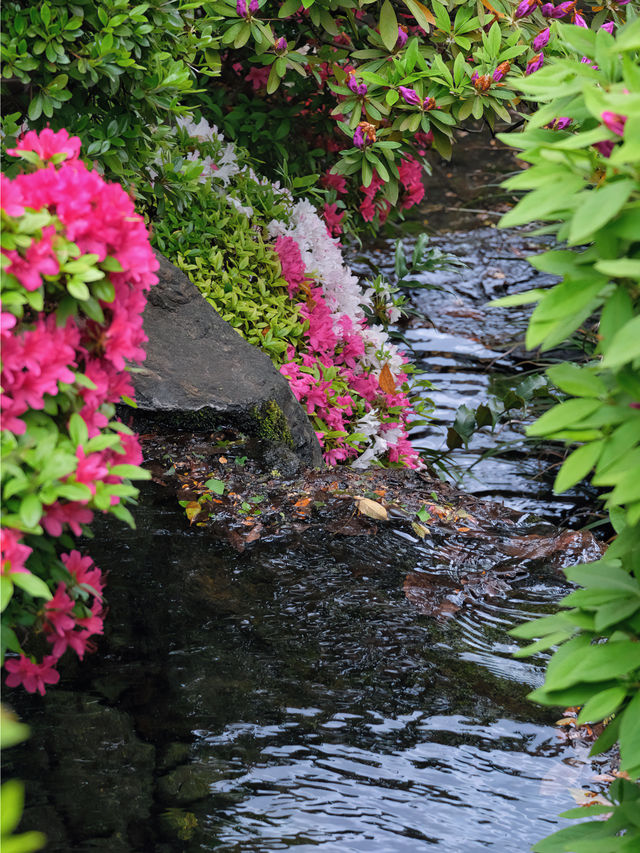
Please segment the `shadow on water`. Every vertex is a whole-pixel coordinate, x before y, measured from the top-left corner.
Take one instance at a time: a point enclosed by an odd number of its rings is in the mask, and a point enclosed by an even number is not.
[[[573,803],[568,789],[590,782],[593,770],[585,747],[560,738],[552,723],[559,714],[527,703],[526,693],[542,682],[544,658],[513,660],[515,645],[505,631],[522,618],[549,611],[565,589],[561,574],[544,560],[531,560],[505,577],[494,570],[514,554],[505,547],[510,535],[534,539],[541,529],[533,517],[494,519],[494,539],[475,539],[464,554],[466,576],[441,550],[448,538],[419,540],[403,528],[381,527],[376,535],[342,536],[316,530],[263,539],[239,554],[197,527],[189,528],[181,508],[154,483],[144,488],[135,532],[103,523],[90,550],[108,577],[109,616],[98,654],[64,673],[61,683],[43,699],[10,693],[6,697],[32,726],[32,740],[10,751],[8,771],[26,780],[28,805],[23,826],[42,829],[50,836],[49,853],[108,851],[112,853],[308,850],[395,853],[435,848],[453,853],[520,853],[562,823],[555,815]],[[408,331],[424,377],[434,381],[438,421],[413,436],[421,447],[436,448],[459,403],[482,401],[488,390],[521,370],[511,350],[524,326],[525,314],[486,313],[483,304],[506,290],[532,286],[527,235],[500,235],[483,223],[464,233],[435,237],[438,244],[461,255],[470,266],[463,276],[441,281],[447,291],[420,293],[414,300],[425,321]],[[462,488],[498,497],[518,509],[559,517],[549,506],[548,477],[523,449],[521,432],[515,428],[510,452],[475,466]],[[482,435],[458,461],[466,468],[493,439]],[[379,265],[389,264],[389,244],[377,244]]]

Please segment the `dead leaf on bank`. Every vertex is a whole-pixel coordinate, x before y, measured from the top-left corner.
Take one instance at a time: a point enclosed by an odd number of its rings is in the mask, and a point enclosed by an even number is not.
[[[245,549],[245,541],[241,535],[237,531],[233,530],[228,530],[227,534],[228,540],[232,547],[240,553],[242,553]]]
[[[200,513],[202,509],[202,507],[198,501],[192,501],[187,504],[185,508],[185,512],[189,521],[191,525],[195,519]]]
[[[358,511],[362,514],[373,519],[383,521],[388,520],[388,513],[385,507],[381,504],[375,501],[359,496],[355,496],[355,501]]]
[[[429,528],[426,526],[418,522],[412,522],[412,528],[416,534],[420,539],[424,539],[429,532]]]
[[[247,534],[244,539],[245,543],[250,543],[259,539],[263,530],[263,526],[261,523],[257,523]]]
[[[391,395],[396,393],[396,382],[387,363],[386,362],[381,371],[379,378],[379,386],[384,392]]]
[[[612,804],[608,800],[601,795],[595,792],[587,790],[572,788],[568,788],[569,792],[575,801],[580,806],[587,806],[596,804],[600,804],[609,806]]]

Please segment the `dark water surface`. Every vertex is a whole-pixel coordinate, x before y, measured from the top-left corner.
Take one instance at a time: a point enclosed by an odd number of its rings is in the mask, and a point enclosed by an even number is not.
[[[574,804],[568,789],[590,784],[593,771],[586,747],[560,738],[553,724],[559,714],[527,703],[526,693],[542,682],[544,658],[513,660],[515,645],[505,631],[523,618],[548,611],[566,590],[561,573],[543,560],[525,560],[520,570],[497,573],[504,541],[548,531],[533,514],[556,520],[580,514],[585,496],[570,496],[564,506],[550,500],[548,465],[524,451],[521,428],[511,427],[499,436],[513,445],[489,460],[473,464],[496,439],[486,432],[472,441],[471,453],[458,452],[465,490],[497,499],[526,513],[519,521],[494,511],[495,541],[468,547],[463,578],[459,563],[446,557],[445,538],[419,540],[404,528],[382,527],[377,536],[343,536],[309,531],[254,543],[241,555],[188,522],[165,488],[151,483],[144,489],[135,533],[111,523],[98,530],[90,551],[108,577],[109,616],[99,652],[68,672],[44,700],[8,692],[6,698],[32,726],[32,740],[10,751],[8,772],[27,781],[26,825],[47,832],[50,853],[108,850],[117,853],[281,850],[394,853],[437,849],[454,853],[521,853],[562,823],[555,815]],[[526,234],[502,234],[487,225],[435,238],[440,246],[457,252],[469,265],[465,272],[439,276],[445,292],[420,291],[414,303],[425,319],[408,330],[423,376],[435,383],[436,421],[413,436],[420,447],[438,449],[461,401],[474,407],[502,383],[518,382],[524,356],[515,356],[526,312],[486,312],[483,303],[508,291],[541,284],[524,259],[532,247]],[[379,266],[390,265],[390,243],[371,250]],[[434,611],[429,602],[446,592],[449,609]]]
[[[138,513],[138,532],[122,530],[114,541],[99,534],[92,548],[97,563],[110,570],[108,635],[95,655],[45,697],[19,701],[19,710],[32,724],[33,738],[13,751],[13,771],[28,781],[27,821],[50,834],[50,851],[263,851],[291,849],[337,851],[413,851],[436,848],[463,853],[488,850],[519,853],[557,824],[556,814],[573,803],[567,789],[588,783],[592,770],[585,749],[560,740],[552,724],[558,713],[527,704],[525,693],[542,680],[541,661],[517,661],[510,656],[516,647],[504,630],[524,616],[545,611],[565,589],[557,571],[532,562],[452,616],[434,617],[421,604],[421,592],[430,597],[439,584],[459,593],[460,572],[443,560],[434,543],[388,527],[376,536],[327,537],[309,533],[260,543],[240,555],[187,524],[158,486],[150,484]],[[490,576],[496,542],[470,555],[466,565]],[[526,536],[531,527],[526,520],[503,529],[510,536]]]

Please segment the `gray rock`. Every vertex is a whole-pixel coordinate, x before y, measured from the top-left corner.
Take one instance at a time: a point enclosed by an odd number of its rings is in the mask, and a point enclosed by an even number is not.
[[[156,795],[161,802],[169,805],[178,807],[186,805],[210,796],[210,786],[224,778],[228,773],[228,767],[221,762],[220,766],[215,764],[205,765],[195,763],[195,764],[182,765],[157,780]]]
[[[149,819],[153,798],[153,777],[155,769],[155,747],[138,739],[132,718],[126,713],[103,705],[94,698],[61,690],[57,693],[51,690],[49,728],[40,730],[39,734],[51,756],[51,767],[46,776],[46,785],[57,813],[62,816],[71,834],[79,838],[114,838],[113,851],[121,849],[115,843],[115,839],[126,841],[130,827]]]
[[[144,328],[149,340],[146,346],[147,357],[142,367],[132,374],[138,407],[133,413],[134,423],[179,429],[208,430],[223,425],[234,426],[249,435],[274,443],[283,443],[298,455],[306,465],[323,466],[320,446],[306,414],[293,395],[285,378],[277,371],[267,355],[248,343],[220,317],[184,274],[159,253],[158,284],[151,289],[144,315]]]

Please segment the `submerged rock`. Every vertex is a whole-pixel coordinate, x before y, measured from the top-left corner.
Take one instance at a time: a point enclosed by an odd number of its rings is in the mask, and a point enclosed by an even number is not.
[[[270,445],[285,445],[307,465],[319,466],[323,464],[320,446],[308,418],[292,393],[287,381],[276,369],[267,355],[248,343],[222,319],[184,274],[159,254],[158,283],[150,292],[144,315],[144,329],[149,338],[144,366],[132,374],[138,407],[133,411],[133,419],[140,425],[157,425],[171,428],[204,430],[230,424]]]

